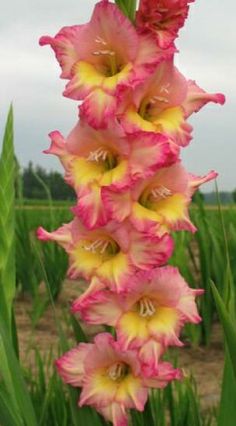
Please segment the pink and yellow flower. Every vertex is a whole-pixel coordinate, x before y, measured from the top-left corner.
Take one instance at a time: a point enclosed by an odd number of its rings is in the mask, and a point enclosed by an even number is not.
[[[114,426],[128,426],[128,415],[127,410],[133,408],[143,412],[148,396],[148,387],[159,388],[165,387],[170,380],[179,379],[181,376],[180,370],[175,369],[168,363],[161,363],[157,373],[149,377],[144,375],[142,370],[142,366],[138,358],[137,350],[131,350],[123,351],[118,341],[117,343],[109,333],[102,333],[96,336],[93,344],[80,344],[75,348],[69,351],[56,361],[56,365],[59,373],[65,382],[73,386],[82,388],[79,401],[79,406],[90,405],[100,412],[107,420],[112,421]]]
[[[202,177],[192,175],[185,170],[179,159],[180,148],[186,146],[191,139],[192,128],[187,121],[188,117],[209,102],[224,104],[225,98],[221,93],[208,94],[192,80],[187,81],[174,65],[175,39],[188,14],[190,0],[140,0],[135,25],[123,14],[117,5],[107,0],[101,0],[96,4],[89,23],[62,28],[55,37],[43,36],[39,44],[51,46],[62,69],[61,78],[68,80],[64,93],[66,97],[82,102],[79,107],[80,121],[65,139],[58,130],[50,133],[51,147],[45,152],[58,156],[65,170],[65,181],[74,188],[78,202],[72,210],[75,216],[71,222],[52,232],[38,228],[38,239],[51,240],[62,246],[69,256],[68,276],[72,279],[83,278],[88,282],[88,289],[72,304],[72,311],[89,324],[115,327],[116,341],[110,333],[97,334],[93,343],[81,343],[56,361],[57,371],[66,383],[81,388],[79,406],[90,405],[116,426],[129,426],[129,409],[144,410],[150,388],[162,388],[172,380],[181,378],[180,371],[160,359],[168,346],[182,346],[181,331],[186,323],[197,324],[200,320],[195,299],[203,290],[190,288],[175,267],[165,266],[173,251],[173,240],[170,233],[176,230],[197,230],[190,221],[188,209],[192,196],[201,184],[215,178],[217,174],[213,171]]]
[[[166,60],[159,65],[156,70],[150,77],[146,79],[145,83],[136,88],[134,92],[130,91],[130,97],[125,112],[120,114],[120,120],[126,132],[131,133],[140,129],[147,132],[158,132],[166,134],[173,139],[173,142],[180,146],[186,146],[191,139],[191,135],[192,127],[186,122],[186,118],[204,106],[207,102],[213,102],[223,104],[225,100],[224,96],[218,93],[214,94],[209,94],[197,86],[195,82],[186,80],[173,64],[173,60]]]
[[[38,228],[38,238],[42,240],[50,240],[55,241],[63,247],[69,255],[69,265],[68,276],[72,279],[82,277],[89,281],[96,276],[103,284],[119,292],[124,289],[135,272],[139,269],[144,270],[148,270],[156,266],[165,264],[172,253],[173,247],[173,241],[170,236],[166,234],[160,238],[155,236],[150,236],[145,233],[139,233],[127,223],[123,223],[121,226],[111,222],[104,227],[91,231],[83,227],[80,221],[75,218],[71,223],[63,226],[56,231],[52,232],[48,232],[42,228]]]
[[[61,77],[69,80],[63,95],[76,100],[82,100],[91,95],[92,99],[87,99],[84,113],[91,108],[91,104],[96,104],[96,109],[93,113],[93,125],[103,127],[105,115],[109,117],[115,107],[118,96],[123,93],[124,87],[134,86],[138,83],[142,82],[158,63],[169,55],[173,53],[173,49],[164,52],[157,47],[153,39],[145,35],[139,35],[129,19],[125,17],[117,6],[105,0],[96,3],[90,22],[84,25],[67,27],[63,28],[55,37],[43,36],[40,40],[41,45],[50,44],[54,51],[62,70]]]
[[[157,41],[158,45],[162,48],[168,47],[177,38],[179,29],[183,26],[188,14],[189,6],[188,4],[195,0],[141,0],[140,3],[139,9],[136,16],[136,24],[139,31],[146,34],[151,34]]]
[[[176,268],[168,266],[145,271],[139,271],[130,281],[128,287],[128,292],[122,292],[118,294],[105,289],[95,292],[90,293],[88,297],[76,299],[71,307],[74,313],[79,312],[83,320],[90,324],[103,324],[112,326],[116,328],[118,341],[124,350],[132,348],[140,349],[140,356],[146,367],[145,368],[155,372],[158,368],[159,359],[168,345],[183,345],[179,339],[180,331],[186,322],[193,323],[198,323],[201,319],[198,314],[195,301],[195,297],[203,293],[201,289],[196,290],[189,288],[187,284]]]
[[[126,136],[120,125],[114,125],[108,129],[97,131],[83,123],[79,122],[71,132],[66,140],[63,137],[58,131],[50,132],[51,144],[49,149],[43,152],[58,156],[65,169],[65,179],[75,190],[78,196],[78,205],[73,211],[79,215],[84,224],[90,229],[105,225],[108,219],[104,212],[103,203],[101,197],[101,187],[111,187],[122,192],[122,189],[130,187],[138,179],[147,177],[153,175],[159,168],[172,163],[178,158],[179,151],[175,144],[174,144],[163,135],[152,133],[148,134],[141,131],[134,134]]]
[[[169,167],[163,168],[157,171],[155,175],[140,182],[137,182],[134,187],[121,196],[118,192],[105,188],[102,189],[102,197],[107,210],[113,219],[120,222],[128,218],[137,229],[142,232],[150,232],[160,235],[164,232],[169,232],[172,230],[187,230],[194,232],[196,229],[189,219],[188,207],[191,201],[191,197],[200,185],[216,177],[217,173],[213,171],[202,177],[196,177],[188,173],[179,162]]]

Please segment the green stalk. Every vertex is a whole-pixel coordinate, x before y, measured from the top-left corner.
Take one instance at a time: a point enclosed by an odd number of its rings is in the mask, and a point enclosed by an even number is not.
[[[135,20],[137,0],[115,0],[115,2],[117,5],[126,16],[130,19],[133,24]]]
[[[6,315],[4,318],[4,322],[7,326],[9,332],[11,335],[12,323],[12,305],[15,294],[15,217],[14,213],[15,191],[15,164],[13,140],[13,110],[11,105],[8,115],[3,141],[1,158],[0,159],[0,285],[5,303],[0,300],[0,310],[3,311],[6,307]],[[3,307],[3,302],[5,306]]]

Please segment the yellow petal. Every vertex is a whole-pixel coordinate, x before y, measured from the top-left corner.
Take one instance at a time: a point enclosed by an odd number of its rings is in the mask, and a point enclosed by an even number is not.
[[[78,269],[78,271],[88,274],[90,274],[93,270],[98,268],[101,265],[102,261],[102,255],[99,253],[90,251],[85,249],[90,243],[86,240],[81,240],[79,244],[71,251],[71,255],[73,262],[72,264],[74,268]]]
[[[95,180],[99,180],[101,177],[104,171],[104,166],[101,164],[97,162],[92,162],[88,161],[84,158],[81,157],[81,158],[74,159],[71,165],[71,171],[72,177],[74,181],[75,187],[78,187],[82,185],[85,185]]]
[[[125,160],[123,160],[113,169],[106,171],[103,175],[99,183],[101,186],[107,186],[120,181],[125,178],[125,176],[127,172],[127,168],[128,162]]]
[[[125,338],[127,344],[131,342],[134,339],[146,340],[149,336],[149,332],[147,326],[147,319],[143,317],[140,316],[138,312],[131,311],[124,314],[121,318],[119,322],[119,326],[121,333]]]
[[[173,132],[179,129],[184,120],[184,117],[182,109],[178,107],[173,107],[175,108],[168,108],[163,111],[156,116],[158,117],[154,117],[153,124],[154,124],[158,127],[160,127],[160,130],[165,130],[169,132]]]
[[[134,109],[131,109],[127,111],[125,118],[132,126],[132,124],[136,127],[144,131],[155,132],[156,130],[156,125],[142,118]]]
[[[97,270],[97,274],[113,283],[115,283],[113,284],[118,287],[123,284],[122,283],[123,278],[129,271],[129,265],[127,257],[127,255],[121,252],[117,253],[119,254],[114,255],[108,260],[104,262],[103,263]]]
[[[164,221],[170,223],[174,223],[180,220],[185,218],[186,202],[186,198],[181,194],[175,194],[175,195],[167,197],[167,198],[152,203],[152,208],[155,209],[155,213],[160,217],[164,218]]]
[[[156,311],[156,312],[150,320],[148,326],[149,330],[155,334],[155,333],[163,335],[169,335],[173,334],[174,331],[178,321],[178,315],[175,309],[166,307],[159,306]]]

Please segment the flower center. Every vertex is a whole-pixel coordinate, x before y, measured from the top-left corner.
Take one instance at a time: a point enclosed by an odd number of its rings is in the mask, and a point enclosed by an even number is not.
[[[162,185],[158,186],[158,187],[151,190],[151,194],[153,198],[157,201],[162,199],[166,199],[168,197],[172,195],[172,191],[166,187]]]
[[[169,92],[170,83],[168,83],[160,87],[159,94],[151,97],[147,97],[143,99],[141,103],[139,108],[138,113],[142,118],[148,121],[151,121],[152,113],[152,108],[154,108],[158,111],[159,110],[160,112],[166,107],[169,102],[168,96]]]
[[[150,190],[150,187],[146,188],[141,195],[139,199],[139,203],[143,206],[147,208],[151,208],[152,202],[157,202],[167,198],[173,195],[172,191],[168,188],[163,185],[160,185]]]
[[[139,315],[144,318],[153,316],[155,314],[156,310],[156,309],[152,300],[151,301],[148,297],[144,297],[138,301],[138,307]]]
[[[102,37],[98,36],[95,38],[95,42],[96,42],[98,46],[98,50],[93,51],[92,53],[95,57],[96,56],[104,58],[105,65],[107,76],[112,76],[118,73],[118,68],[116,58],[116,54],[114,50],[109,49],[108,44]]]
[[[102,147],[99,147],[97,150],[93,151],[91,151],[86,159],[87,161],[99,163],[100,162],[102,162],[104,166],[105,170],[110,170],[116,167],[118,162],[117,159],[117,158],[114,154],[110,152],[106,149]]]
[[[102,239],[97,239],[87,245],[84,245],[84,250],[92,253],[105,254],[114,255],[119,252],[119,247],[115,241],[113,240],[104,239],[100,238]]]
[[[116,381],[120,381],[126,377],[129,372],[129,366],[126,364],[122,362],[118,362],[109,367],[108,371],[108,375],[111,380]]]

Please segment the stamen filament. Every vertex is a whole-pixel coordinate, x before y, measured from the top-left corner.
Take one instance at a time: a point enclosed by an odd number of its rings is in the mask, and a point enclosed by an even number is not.
[[[99,240],[100,239],[96,240],[89,245],[88,246],[84,246],[84,249],[87,251],[91,251],[89,252],[96,253],[97,251],[101,254],[105,254],[104,253],[110,243],[108,240],[103,240],[101,239]]]
[[[172,191],[171,190],[167,188],[162,185],[158,187],[151,190],[151,193],[152,195],[155,199],[162,198],[164,199],[172,195]]]
[[[145,297],[139,300],[139,314],[140,316],[145,318],[146,317],[153,316],[156,311],[155,307],[153,303],[149,298]]]
[[[169,100],[167,98],[160,96],[155,96],[151,98],[149,102],[152,104],[154,104],[158,101],[160,102],[169,103]]]
[[[94,56],[98,56],[107,55],[110,57],[114,57],[115,56],[115,52],[111,50],[106,49],[108,50],[103,49],[103,50],[94,51],[93,54]]]
[[[161,87],[160,92],[162,93],[163,92],[168,94],[169,93],[170,83],[167,83],[167,84]]]
[[[127,365],[121,362],[118,362],[114,364],[108,369],[108,375],[112,381],[117,381],[121,379],[126,376],[127,370]]]
[[[88,158],[87,156],[87,161],[94,161],[99,162],[99,160],[105,161],[107,157],[108,153],[109,152],[101,147],[96,150],[97,151],[92,151],[90,152]]]
[[[107,46],[107,42],[102,38],[103,37],[97,36],[95,40],[96,43],[99,43],[105,46],[106,44]]]

